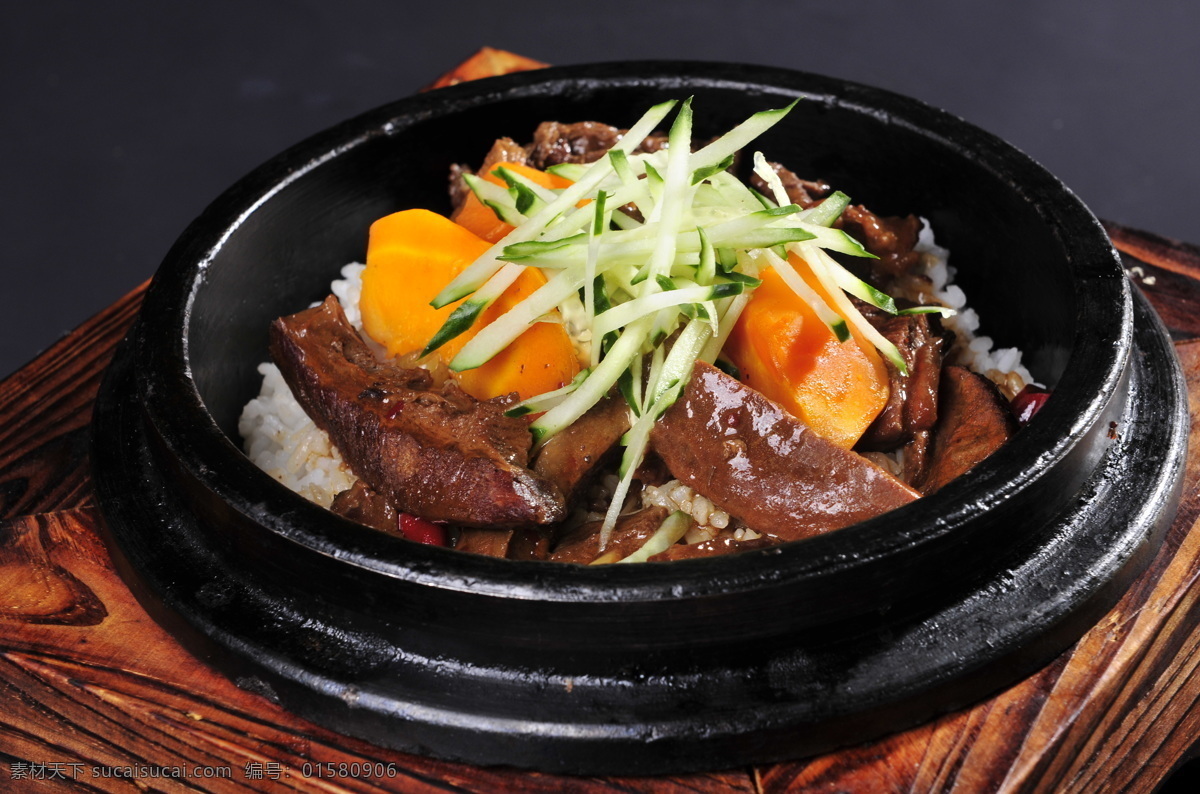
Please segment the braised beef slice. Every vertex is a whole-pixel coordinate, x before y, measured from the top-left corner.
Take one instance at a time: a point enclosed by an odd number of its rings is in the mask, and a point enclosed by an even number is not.
[[[789,541],[844,527],[901,506],[917,498],[918,494],[886,471],[857,454],[826,441],[777,404],[710,365],[699,362],[682,397],[664,415],[652,432],[651,443],[674,476],[756,531]]]
[[[915,433],[912,439],[902,447],[903,457],[902,470],[900,476],[903,481],[919,489],[919,484],[923,482],[928,475],[929,465],[929,451],[933,434],[929,429]]]
[[[592,121],[569,123],[549,121],[541,123],[535,131],[533,141],[527,148],[529,165],[543,170],[551,166],[566,163],[589,163],[597,160],[622,139],[627,130]],[[651,135],[634,150],[638,152],[656,151],[664,146],[666,137]]]
[[[467,527],[460,530],[455,550],[500,558],[523,560],[544,560],[548,558],[554,527],[527,526],[515,528],[489,528]]]
[[[479,402],[462,391],[452,380],[435,389],[429,372],[420,368],[406,369],[378,361],[347,321],[336,299],[330,297],[321,305],[275,321],[270,332],[270,352],[300,404],[319,427],[325,429],[353,471],[401,511],[467,526],[499,527],[559,522],[565,515],[565,499],[555,486],[526,468],[531,440],[524,420],[503,415],[511,397]]]
[[[399,516],[394,506],[382,495],[359,480],[349,488],[336,495],[330,507],[332,512],[367,526],[392,534],[399,535]]]
[[[600,461],[630,427],[629,408],[620,396],[611,396],[604,399],[546,442],[534,461],[533,471],[558,487],[569,504],[578,487],[595,468]]]
[[[864,450],[889,451],[909,442],[920,432],[932,429],[937,419],[937,396],[946,340],[937,321],[927,314],[896,316],[879,313],[882,317],[868,315],[868,319],[890,341],[895,344],[907,367],[907,374],[903,374],[889,361],[884,360],[889,376],[889,398],[884,408],[859,441],[857,447]]]
[[[529,526],[515,529],[508,547],[507,558],[517,560],[545,560],[549,558],[550,549],[557,528]]]
[[[880,217],[861,205],[850,205],[843,211],[837,225],[864,245],[867,250],[879,258],[871,262],[877,283],[909,273],[919,260],[919,255],[914,249],[917,243],[921,226],[920,220],[914,215],[902,217]]]
[[[599,540],[602,520],[587,522],[566,535],[557,543],[549,557],[550,561],[589,564],[603,554],[612,556],[614,560],[622,558],[637,550],[656,531],[669,513],[664,507],[648,507],[633,513],[622,515],[617,521],[607,546],[601,551]]]
[[[736,540],[731,532],[724,532],[710,540],[692,544],[680,543],[674,544],[664,551],[649,558],[650,562],[662,562],[722,555],[778,545],[780,539],[767,536],[746,540]]]
[[[934,431],[929,452],[928,473],[919,486],[923,494],[933,493],[955,478],[965,473],[1002,446],[1017,431],[1017,423],[1005,398],[990,380],[963,367],[947,366],[943,371],[939,393],[939,421]]]
[[[507,528],[490,528],[468,527],[462,530],[455,548],[459,551],[493,557],[504,558],[508,556],[509,548],[513,538],[515,529]]]

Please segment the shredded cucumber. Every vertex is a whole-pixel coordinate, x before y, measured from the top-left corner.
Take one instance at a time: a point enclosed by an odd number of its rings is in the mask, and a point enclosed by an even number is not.
[[[640,548],[616,562],[625,563],[646,562],[652,557],[665,551],[680,540],[692,525],[692,519],[690,515],[681,511],[673,511],[662,523]]]

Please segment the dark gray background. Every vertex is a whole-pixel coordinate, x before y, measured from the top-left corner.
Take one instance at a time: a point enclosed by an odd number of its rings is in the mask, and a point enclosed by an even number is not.
[[[0,377],[17,368],[68,330],[150,276],[176,236],[205,205],[238,177],[283,148],[337,121],[416,90],[485,44],[559,64],[628,59],[706,59],[768,64],[833,75],[896,90],[953,112],[1013,142],[1065,180],[1101,217],[1197,243],[1199,147],[1200,2],[1088,2],[755,2],[524,3],[339,1],[41,2],[0,7],[0,139],[6,160],[0,170],[5,205],[0,217],[5,300],[0,311]]]

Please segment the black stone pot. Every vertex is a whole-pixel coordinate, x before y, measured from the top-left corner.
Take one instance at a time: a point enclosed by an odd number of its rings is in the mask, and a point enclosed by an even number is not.
[[[171,249],[146,296],[138,324],[107,377],[96,414],[95,478],[119,568],[151,613],[218,668],[306,717],[379,744],[453,759],[581,773],[646,773],[714,768],[804,755],[895,730],[973,701],[1026,674],[1074,641],[1147,565],[1177,504],[1187,432],[1182,382],[1169,341],[1153,313],[1131,289],[1101,226],[1069,190],[1029,158],[986,132],[911,99],[834,79],[781,70],[724,64],[642,63],[558,68],[479,81],[400,100],[313,137],[264,164],[216,200]],[[596,119],[627,126],[654,101],[694,95],[698,138],[718,134],[755,111],[803,98],[788,118],[755,146],[802,175],[820,176],[882,214],[917,213],[928,218],[959,271],[957,278],[999,345],[1021,347],[1035,376],[1055,391],[1038,416],[995,456],[938,493],[879,518],[811,540],[720,558],[664,564],[586,567],[498,560],[407,543],[340,519],[284,489],[242,456],[235,418],[257,389],[270,320],[322,298],[341,265],[364,257],[367,226],[381,215],[412,206],[447,211],[446,174],[453,162],[478,162],[496,136],[528,138],[538,121]]]

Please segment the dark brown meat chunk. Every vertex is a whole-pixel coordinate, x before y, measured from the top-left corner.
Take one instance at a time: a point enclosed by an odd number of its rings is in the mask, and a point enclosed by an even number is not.
[[[769,161],[770,166],[780,179],[786,193],[791,202],[796,204],[803,208],[807,208],[817,203],[833,190],[832,186],[822,181],[813,181],[802,179],[785,166]],[[763,179],[757,174],[752,174],[750,178],[750,184],[757,191],[768,196],[772,195],[771,189]]]
[[[674,476],[756,531],[790,541],[851,525],[911,502],[918,494],[889,473],[859,455],[828,442],[770,400],[710,365],[698,363],[684,395],[667,411],[652,433],[651,443]]]
[[[578,419],[551,438],[537,455],[532,468],[535,472],[557,486],[570,504],[577,487],[585,480],[604,456],[630,427],[629,410],[624,400],[618,396],[611,396],[602,400]]]
[[[542,170],[563,163],[588,163],[596,161],[623,138],[627,130],[592,121],[569,123],[549,121],[541,123],[535,131],[533,141],[527,148],[529,165]],[[639,144],[635,151],[640,152],[656,151],[665,145],[665,137],[652,135]]]
[[[885,361],[889,377],[889,399],[882,411],[859,441],[858,447],[865,450],[892,450],[911,441],[918,433],[932,429],[937,419],[937,395],[946,340],[940,329],[940,324],[928,314],[921,315],[869,317],[880,333],[896,346],[909,371],[904,375],[889,361]]]
[[[602,555],[616,561],[636,551],[659,527],[669,512],[663,507],[648,507],[633,513],[621,516],[617,521],[607,547],[602,551],[600,547],[600,532],[602,521],[598,520],[585,523],[562,538],[554,548],[549,558],[551,561],[588,564],[594,561]]]
[[[319,306],[280,319],[271,325],[270,352],[303,409],[330,437],[354,472],[400,510],[431,520],[441,520],[463,525],[495,527],[552,523],[565,517],[563,495],[549,482],[527,469],[530,439],[524,420],[504,416],[506,399],[478,402],[449,381],[434,390],[430,374],[424,369],[404,369],[377,361],[356,331],[349,325],[336,299],[331,297]]]
[[[929,451],[933,433],[929,430],[916,433],[912,439],[903,448],[903,458],[901,479],[914,487],[919,487],[919,483],[923,482],[928,475],[929,463]]]
[[[454,549],[459,551],[500,558],[507,557],[516,530],[509,528],[490,528],[468,527],[463,528]]]
[[[623,131],[609,125],[588,121],[566,124],[548,120],[537,127],[528,153],[530,164],[540,169],[563,163],[589,163],[597,160],[621,139]]]
[[[923,494],[933,493],[952,480],[967,472],[1002,446],[1017,431],[1017,423],[1006,400],[993,383],[986,378],[962,367],[947,366],[942,375],[939,397],[939,421],[934,431],[929,453],[928,473],[919,487]]]
[[[914,215],[902,217],[880,217],[861,205],[850,205],[843,212],[838,223],[846,232],[863,244],[866,249],[879,258],[871,263],[875,273],[875,280],[881,283],[909,272],[919,262],[919,255],[914,249],[917,243],[921,226],[920,220]]]
[[[507,550],[507,559],[522,560],[545,560],[549,558],[550,550],[557,527],[523,527],[515,530]]]
[[[391,534],[400,535],[399,526],[399,516],[394,506],[383,496],[359,480],[350,488],[336,495],[330,507],[332,512],[359,523]]]
[[[541,527],[521,527],[513,529],[467,527],[460,530],[455,550],[494,557],[522,560],[544,560],[548,558],[553,528]]]

